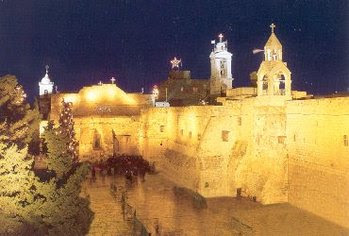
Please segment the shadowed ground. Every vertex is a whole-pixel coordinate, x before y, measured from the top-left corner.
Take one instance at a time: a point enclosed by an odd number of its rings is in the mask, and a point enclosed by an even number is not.
[[[114,182],[119,192],[127,189],[127,203],[132,206],[133,212],[135,208],[137,217],[143,223],[146,229],[154,235],[157,228],[161,235],[261,235],[349,235],[349,229],[343,228],[307,212],[286,204],[264,205],[245,199],[227,198],[213,198],[207,200],[208,207],[204,209],[197,209],[193,204],[192,200],[185,196],[180,196],[173,191],[174,184],[158,173],[157,175],[147,175],[145,182],[137,181],[132,184],[128,184],[123,177],[106,177],[104,181],[99,176],[96,182],[90,183],[88,180],[85,184],[85,191],[90,195],[91,207],[95,214],[95,218],[91,226],[89,235],[132,235],[132,221],[123,220],[123,213],[119,194],[113,198],[110,189],[110,183]]]

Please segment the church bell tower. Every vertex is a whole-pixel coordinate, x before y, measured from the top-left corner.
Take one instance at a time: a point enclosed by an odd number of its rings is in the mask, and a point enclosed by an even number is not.
[[[44,77],[43,77],[39,83],[39,94],[40,96],[48,94],[52,94],[54,84],[50,79],[48,73],[49,66],[47,64],[46,66],[46,73]]]
[[[227,41],[223,41],[223,35],[221,34],[217,37],[219,37],[219,41],[217,44],[214,39],[211,43],[214,45],[213,50],[210,55],[211,72],[210,83],[210,95],[220,95],[226,92],[227,89],[231,89],[233,80],[231,70],[231,63],[232,53],[228,52]]]
[[[270,25],[271,29],[271,34],[264,48],[264,59],[261,64],[257,72],[257,96],[283,96],[288,99],[292,98],[291,97],[291,73],[287,66],[287,63],[283,61],[282,46],[280,42],[276,36],[274,31],[276,26],[273,23]]]

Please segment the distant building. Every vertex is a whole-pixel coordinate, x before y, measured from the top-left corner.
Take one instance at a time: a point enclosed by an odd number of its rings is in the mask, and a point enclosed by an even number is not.
[[[160,91],[158,101],[168,101],[171,106],[181,106],[209,104],[215,104],[215,99],[220,96],[225,96],[227,90],[232,88],[232,81],[233,81],[231,69],[231,63],[232,53],[228,52],[228,42],[222,40],[224,35],[220,34],[218,44],[213,39],[212,43],[214,48],[210,54],[211,74],[209,79],[192,79],[190,70],[181,70],[181,66],[182,62],[175,57],[171,62],[172,66],[171,70],[168,75],[168,79],[160,84],[159,87]]]
[[[159,88],[159,96],[158,101],[168,101],[171,106],[178,106],[199,105],[201,101],[207,99],[209,95],[209,80],[201,79],[192,79],[191,76],[190,71],[184,70],[185,71],[177,70],[171,70],[166,81],[160,83]]]

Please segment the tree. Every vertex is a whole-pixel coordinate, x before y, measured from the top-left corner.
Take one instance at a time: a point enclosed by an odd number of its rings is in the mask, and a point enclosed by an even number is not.
[[[90,209],[88,200],[80,196],[83,181],[89,170],[87,164],[74,161],[73,154],[67,145],[71,137],[68,132],[61,132],[66,128],[61,126],[56,128],[51,124],[44,133],[44,139],[48,150],[46,162],[49,174],[45,184],[41,184],[38,189],[44,202],[37,212],[43,219],[44,228],[48,230],[48,234],[59,235],[84,235],[88,233],[89,226],[93,218],[93,213]]]
[[[6,222],[6,225],[2,224],[0,228],[0,232],[11,232],[7,230],[17,229],[17,233],[23,225],[29,224],[32,220],[31,215],[35,192],[34,187],[35,177],[32,169],[34,157],[27,155],[27,146],[31,139],[31,135],[33,132],[32,126],[34,119],[34,115],[29,105],[25,100],[26,96],[21,86],[17,83],[17,79],[14,76],[8,75],[0,78],[0,217],[0,223]]]
[[[74,124],[72,110],[72,103],[70,102],[65,102],[63,99],[62,104],[63,108],[60,114],[59,122],[60,128],[59,132],[60,132],[66,136],[67,136],[68,140],[67,139],[68,152],[72,157],[74,161],[77,161],[78,157],[78,143],[76,139],[75,138]]]
[[[257,73],[258,72],[254,71],[250,73],[250,82],[252,87],[257,87],[257,77],[258,79],[257,74]]]
[[[83,163],[73,162],[72,156],[67,147],[69,136],[63,132],[59,132],[60,128],[55,128],[51,125],[45,134],[48,150],[47,166],[48,170],[38,178],[33,171],[34,158],[28,154],[28,144],[31,140],[34,128],[36,114],[25,101],[25,93],[13,75],[0,78],[0,225],[0,235],[82,235],[86,234],[93,217],[93,213],[89,208],[89,201],[80,196],[82,182],[88,171],[87,165]]]

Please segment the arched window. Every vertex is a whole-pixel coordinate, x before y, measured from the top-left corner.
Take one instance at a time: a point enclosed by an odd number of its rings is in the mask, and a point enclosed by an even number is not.
[[[285,95],[285,77],[282,73],[279,77],[279,94],[281,95]]]
[[[101,136],[97,130],[95,128],[93,136],[93,148],[94,150],[101,149]]]

